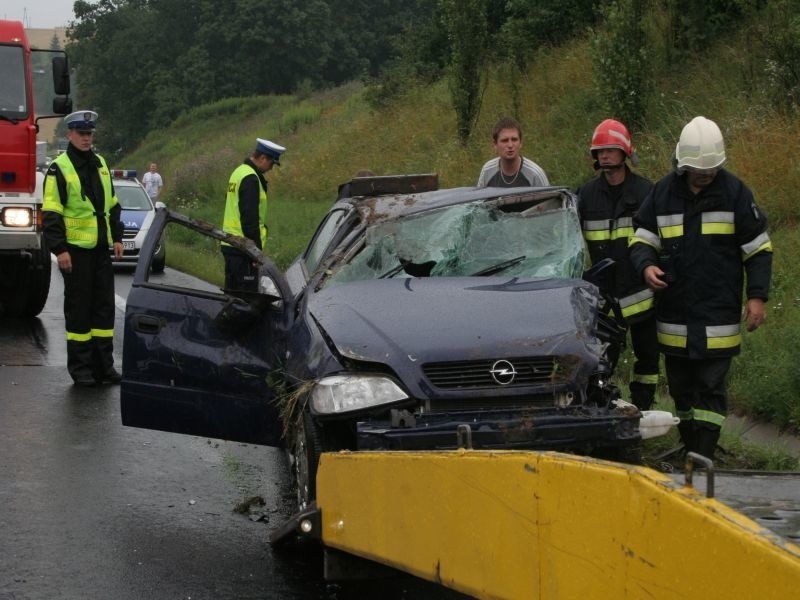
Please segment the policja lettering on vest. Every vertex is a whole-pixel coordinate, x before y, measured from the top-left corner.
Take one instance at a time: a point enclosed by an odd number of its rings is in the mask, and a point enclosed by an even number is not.
[[[43,208],[44,235],[49,248],[56,258],[64,280],[64,308],[67,344],[67,369],[76,385],[91,386],[100,383],[118,383],[122,378],[113,366],[113,336],[115,316],[114,289],[114,274],[109,252],[112,247],[116,260],[122,257],[123,225],[120,221],[121,208],[115,195],[108,167],[104,159],[92,149],[98,114],[93,111],[78,111],[66,116],[68,147],[51,165],[45,177]]]
[[[280,163],[280,157],[285,151],[284,147],[265,139],[257,138],[255,149],[233,172],[229,178],[223,222],[223,229],[226,233],[248,239],[259,249],[263,251],[266,246],[267,232],[266,222],[267,204],[267,182],[263,175]],[[225,260],[225,290],[233,290],[258,291],[258,270],[250,258],[226,242],[222,242],[221,250]]]

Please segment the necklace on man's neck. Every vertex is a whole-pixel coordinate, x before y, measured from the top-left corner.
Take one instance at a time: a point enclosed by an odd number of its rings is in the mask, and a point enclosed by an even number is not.
[[[520,160],[520,165],[517,169],[512,178],[507,180],[503,172],[502,164],[499,165],[499,171],[502,181],[505,185],[509,185],[515,182],[519,175],[522,166],[522,162]]]

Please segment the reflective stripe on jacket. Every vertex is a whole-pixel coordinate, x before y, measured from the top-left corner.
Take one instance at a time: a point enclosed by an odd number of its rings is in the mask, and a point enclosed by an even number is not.
[[[636,230],[631,241],[631,260],[639,274],[649,265],[657,265],[671,276],[668,287],[656,294],[656,314],[659,344],[663,352],[695,358],[736,355],[740,352],[742,295],[745,271],[747,275],[747,298],[767,299],[771,275],[772,244],[767,233],[767,219],[757,206],[751,191],[733,174],[722,168],[708,187],[695,196],[689,188],[685,177],[672,172],[657,183],[635,219]]]
[[[61,214],[64,222],[67,243],[86,249],[96,248],[98,240],[98,224],[96,210],[91,200],[83,192],[79,176],[67,153],[63,153],[54,160],[65,180],[67,199],[62,204],[55,175],[48,175],[44,188],[43,211],[49,211]],[[109,218],[111,209],[119,202],[114,194],[109,172],[106,162],[100,155],[96,155],[100,162],[98,171],[103,190],[104,217],[108,248],[113,246],[112,232]]]

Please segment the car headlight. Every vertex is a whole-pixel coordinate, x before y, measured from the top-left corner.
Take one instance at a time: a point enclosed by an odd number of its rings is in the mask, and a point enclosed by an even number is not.
[[[32,212],[30,208],[8,207],[2,210],[2,225],[9,227],[30,227],[32,224]]]
[[[311,394],[311,407],[316,414],[342,414],[397,402],[408,398],[407,394],[395,383],[389,377],[374,375],[341,375],[322,378],[316,385]]]

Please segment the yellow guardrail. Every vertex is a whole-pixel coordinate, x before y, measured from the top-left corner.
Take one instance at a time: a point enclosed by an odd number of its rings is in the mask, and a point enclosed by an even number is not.
[[[800,549],[723,504],[650,469],[551,452],[480,451],[460,450],[447,452],[347,452],[322,454],[317,481],[317,506],[321,513],[321,540],[328,547],[388,565],[479,598],[563,600],[568,599],[784,599],[800,597]]]

